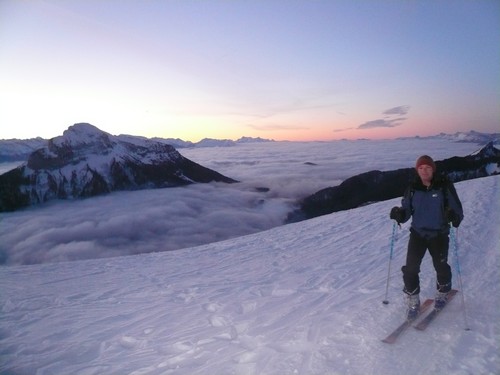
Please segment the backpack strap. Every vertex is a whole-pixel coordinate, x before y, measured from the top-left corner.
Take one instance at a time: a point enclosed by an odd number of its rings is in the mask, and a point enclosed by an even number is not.
[[[448,191],[450,184],[448,179],[445,175],[442,180],[442,184],[441,188],[443,196],[443,205],[445,210],[449,207],[448,202]]]
[[[404,194],[404,199],[406,199],[409,201],[410,211],[412,215],[413,213],[413,202],[412,204],[414,193],[415,193],[415,189],[413,185],[414,184],[410,184],[406,190]]]

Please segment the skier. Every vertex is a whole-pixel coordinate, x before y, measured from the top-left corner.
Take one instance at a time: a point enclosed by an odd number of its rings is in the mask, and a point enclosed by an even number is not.
[[[417,159],[415,168],[417,173],[415,180],[407,189],[402,200],[402,207],[393,207],[390,212],[390,218],[396,220],[398,224],[406,222],[412,217],[406,260],[406,264],[402,268],[404,287],[404,291],[408,306],[407,315],[408,320],[413,320],[418,316],[420,308],[420,301],[419,297],[420,287],[419,273],[422,260],[427,250],[431,255],[437,278],[435,305],[435,309],[442,309],[447,301],[447,295],[451,289],[452,274],[448,261],[449,237],[449,222],[457,229],[463,219],[463,212],[462,205],[452,182],[445,177],[436,175],[436,166],[432,158],[426,154]]]

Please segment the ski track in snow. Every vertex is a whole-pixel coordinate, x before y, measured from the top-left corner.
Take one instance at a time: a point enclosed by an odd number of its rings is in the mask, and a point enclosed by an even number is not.
[[[401,201],[396,199],[330,215],[230,240],[178,251],[107,259],[0,268],[0,373],[5,374],[67,375],[126,374],[494,374],[500,373],[499,350],[500,317],[498,300],[500,177],[491,177],[456,184],[467,215],[457,234],[467,316],[463,312],[460,294],[424,333],[410,329],[392,346],[379,341],[402,320],[404,312],[400,268],[404,261],[409,226],[398,229],[390,280],[389,305],[383,305],[392,225],[388,218],[389,209]],[[434,294],[434,273],[428,254],[422,265],[422,298]],[[450,244],[450,264],[455,264],[454,249]],[[458,288],[458,275],[454,267],[454,286]],[[465,331],[465,316],[471,331]]]

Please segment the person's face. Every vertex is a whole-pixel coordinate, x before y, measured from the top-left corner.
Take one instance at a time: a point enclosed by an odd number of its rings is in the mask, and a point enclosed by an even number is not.
[[[417,172],[419,176],[424,183],[428,183],[432,180],[433,174],[433,169],[431,166],[423,164],[424,165],[420,165],[417,169]]]

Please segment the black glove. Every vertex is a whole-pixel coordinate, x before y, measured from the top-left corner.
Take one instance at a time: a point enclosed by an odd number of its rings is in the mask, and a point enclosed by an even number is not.
[[[448,207],[445,211],[445,217],[447,221],[452,223],[453,227],[458,228],[461,222],[460,217],[454,210]]]
[[[393,207],[390,212],[390,218],[397,221],[398,223],[398,224],[402,222],[404,220],[405,212],[403,208],[401,207]]]

